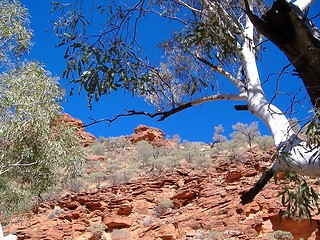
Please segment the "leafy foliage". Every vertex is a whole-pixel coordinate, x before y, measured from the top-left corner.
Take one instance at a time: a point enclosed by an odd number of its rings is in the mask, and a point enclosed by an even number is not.
[[[320,110],[316,108],[315,113],[313,119],[311,120],[307,126],[306,134],[307,138],[307,145],[312,149],[320,148]]]
[[[107,226],[105,224],[101,223],[92,223],[88,228],[89,231],[92,232],[105,232],[103,231],[107,230]]]
[[[32,31],[29,25],[29,16],[26,8],[21,5],[19,1],[3,0],[0,3],[0,30],[0,64],[4,64],[8,63],[17,57],[19,57],[25,53],[29,52],[29,47],[33,44],[31,43],[32,35]]]
[[[37,62],[22,61],[20,57],[27,53],[31,47],[32,31],[29,25],[29,17],[27,9],[23,7],[19,1],[3,0],[0,4],[0,64],[3,71],[0,75],[0,203],[0,216],[7,217],[32,208],[43,192],[51,187],[58,187],[67,184],[69,179],[77,174],[84,152],[74,129],[64,124],[60,120],[62,110],[61,103],[64,96],[64,92],[59,85],[56,79]]]
[[[97,101],[102,95],[106,95],[121,88],[134,93],[140,93],[146,91],[151,78],[145,73],[152,68],[142,61],[138,48],[131,44],[136,41],[133,39],[129,40],[129,34],[122,29],[122,25],[129,27],[131,23],[130,20],[135,9],[133,10],[123,10],[121,6],[118,7],[112,4],[106,7],[100,6],[95,6],[95,9],[102,18],[107,20],[107,25],[102,34],[94,35],[88,28],[95,23],[90,16],[86,16],[82,10],[82,6],[77,4],[73,5],[66,4],[66,5],[54,2],[54,9],[58,9],[66,15],[55,23],[56,33],[61,40],[59,47],[65,45],[67,46],[64,57],[67,61],[67,67],[62,76],[71,79],[71,83],[80,84],[88,94],[89,105],[91,108],[91,101],[93,98]]]
[[[238,37],[241,32],[239,31],[239,27],[227,18],[226,17],[226,10],[221,7],[217,7],[214,2],[211,7],[215,7],[215,15],[207,9],[204,10],[202,18],[197,19],[200,21],[195,22],[191,29],[182,32],[176,36],[175,40],[184,43],[184,50],[188,51],[192,48],[201,48],[197,50],[207,55],[209,59],[216,58],[223,63],[234,62],[237,57],[240,50],[238,43]],[[236,8],[229,3],[229,7],[233,10]],[[239,4],[240,3],[234,0],[233,4],[235,3]],[[211,54],[216,53],[216,56]]]
[[[211,92],[215,89],[219,93],[219,85],[215,82],[216,74],[238,79],[243,77],[239,68],[239,53],[242,43],[245,39],[243,34],[245,19],[245,13],[239,6],[244,3],[237,1],[229,1],[218,3],[207,1],[194,1],[186,3],[182,1],[154,0],[142,0],[124,4],[116,2],[109,2],[105,4],[95,3],[88,5],[82,1],[77,1],[72,4],[64,4],[57,2],[53,2],[53,12],[59,12],[60,18],[54,22],[55,32],[61,41],[58,47],[65,47],[65,57],[67,64],[64,74],[73,84],[78,85],[87,92],[90,108],[92,99],[98,101],[101,96],[109,94],[120,89],[125,89],[133,94],[142,95],[159,110],[167,108],[173,108],[201,91]],[[148,21],[150,13],[156,13],[163,21],[176,20],[177,26],[172,33],[165,33],[163,38],[159,41],[158,46],[163,56],[163,61],[153,64],[153,59],[148,59],[143,50],[143,37],[140,28],[142,20]],[[257,14],[264,8],[259,0],[253,4]],[[260,42],[259,34],[255,35],[255,42]],[[231,71],[226,73],[223,67]]]
[[[0,209],[1,214],[8,215],[32,206],[33,200],[51,186],[62,184],[61,179],[62,174],[66,174],[71,177],[78,168],[77,164],[81,162],[82,151],[77,137],[74,130],[58,121],[61,113],[61,109],[60,102],[63,96],[63,92],[57,83],[56,79],[51,77],[50,74],[35,62],[28,62],[0,75],[0,100],[1,104],[0,127],[0,198],[2,203]]]
[[[278,195],[281,196],[281,201],[284,206],[286,206],[286,210],[284,214],[287,218],[293,218],[293,219],[297,218],[300,220],[304,217],[308,217],[311,221],[312,217],[312,213],[316,208],[319,213],[320,208],[319,207],[319,199],[318,192],[308,183],[306,179],[292,172],[286,172],[286,179],[282,183],[284,187],[282,192]]]

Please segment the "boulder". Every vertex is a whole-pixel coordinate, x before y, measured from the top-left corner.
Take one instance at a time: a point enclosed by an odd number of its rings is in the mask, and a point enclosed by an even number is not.
[[[106,217],[103,219],[103,223],[108,227],[108,230],[117,229],[125,228],[129,228],[132,224],[132,220],[128,217],[120,216],[112,216],[110,217]]]
[[[175,146],[176,142],[172,140],[164,139],[165,135],[163,131],[157,128],[147,126],[143,125],[140,125],[134,129],[134,133],[126,138],[132,143],[136,143],[140,141],[145,141],[153,145],[158,146],[163,146],[168,147]]]

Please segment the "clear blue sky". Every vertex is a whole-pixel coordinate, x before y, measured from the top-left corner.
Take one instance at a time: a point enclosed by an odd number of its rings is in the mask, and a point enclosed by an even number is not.
[[[270,135],[269,130],[254,116],[248,112],[236,112],[232,106],[240,103],[222,101],[216,102],[208,103],[188,109],[170,117],[163,122],[157,122],[157,119],[152,119],[141,116],[122,118],[113,123],[109,127],[106,122],[87,127],[87,131],[92,133],[97,136],[103,136],[107,137],[112,136],[127,135],[131,134],[137,125],[143,124],[160,128],[168,135],[178,134],[182,139],[190,141],[198,141],[211,142],[213,134],[213,127],[222,123],[228,135],[232,130],[231,126],[238,122],[250,123],[258,120],[261,133],[265,135]],[[48,21],[53,18],[48,15],[51,8],[50,1],[40,0],[20,0],[29,10],[31,17],[31,24],[34,31],[34,46],[28,59],[37,60],[45,64],[47,70],[51,71],[54,76],[60,76],[64,69],[65,65],[63,57],[64,49],[54,47],[59,42],[52,32],[52,24]],[[85,94],[80,95],[67,96],[67,101],[63,104],[65,112],[69,113],[74,117],[79,118],[86,123],[90,122],[89,117],[91,116],[97,119],[108,117],[112,118],[116,114],[123,113],[125,109],[134,109],[139,110],[154,111],[154,109],[143,102],[144,99],[132,98],[130,94],[124,94],[120,91],[116,93],[101,99],[99,103],[94,105],[91,112],[87,106],[87,102]],[[267,51],[264,55],[263,61],[259,65],[262,81],[266,79],[269,74],[281,71],[287,63],[285,56],[270,44],[267,44]],[[294,92],[301,85],[301,80],[287,75],[280,80],[280,89],[287,91],[289,87]],[[148,22],[144,27],[144,31],[154,38],[161,35],[161,30],[170,29],[170,26],[154,26],[154,22]],[[278,97],[275,102],[277,106],[284,110],[289,106],[288,99],[285,95],[282,97]],[[269,98],[273,96],[276,76],[271,81],[266,84],[266,91]],[[298,118],[303,118],[310,106],[306,101],[303,106],[299,109]],[[310,16],[314,16],[316,12],[319,13],[320,5],[318,0],[316,0],[312,7]],[[155,49],[151,46],[146,38],[146,47],[150,50]],[[60,79],[61,86],[66,86],[66,80]],[[319,16],[316,21],[319,23]]]

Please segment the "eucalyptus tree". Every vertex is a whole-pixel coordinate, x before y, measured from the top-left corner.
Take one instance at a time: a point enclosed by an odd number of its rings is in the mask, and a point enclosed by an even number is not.
[[[32,45],[32,31],[30,27],[29,15],[28,14],[27,9],[22,6],[19,1],[1,0],[0,3],[0,12],[1,16],[0,21],[0,59],[1,67],[8,66],[9,63],[26,53],[27,53]]]
[[[0,203],[0,212],[1,220],[5,217],[9,217],[13,214],[31,209],[43,192],[52,186],[60,186],[65,183],[62,179],[66,179],[75,172],[77,163],[81,162],[82,150],[74,130],[58,121],[62,111],[61,105],[64,95],[64,91],[59,85],[56,78],[51,76],[50,72],[46,71],[39,62],[22,60],[32,45],[32,31],[30,27],[29,17],[27,9],[21,5],[19,1],[0,0],[0,61],[1,65],[0,82]]]
[[[232,129],[236,131],[232,133],[231,134],[230,136],[234,138],[235,137],[239,134],[242,136],[249,146],[251,148],[254,141],[257,138],[261,135],[258,129],[258,122],[253,122],[249,124],[242,123],[238,122],[238,123],[232,126]]]
[[[268,101],[264,91],[257,63],[262,53],[264,38],[254,26],[251,20],[263,15],[267,4],[261,1],[239,0],[222,1],[210,0],[139,0],[135,1],[115,1],[101,4],[97,1],[87,6],[82,0],[67,4],[53,3],[53,11],[57,10],[61,13],[60,17],[55,23],[55,30],[61,41],[58,47],[65,46],[66,67],[63,76],[86,91],[90,107],[92,99],[98,101],[100,97],[121,89],[144,98],[146,102],[153,104],[158,110],[154,113],[131,110],[112,119],[101,119],[112,122],[120,116],[147,115],[162,120],[187,108],[207,102],[226,100],[244,101],[242,105],[237,105],[236,110],[248,110],[262,121],[269,127],[278,151],[274,163],[254,188],[242,197],[242,203],[249,202],[276,172],[289,169],[299,174],[316,177],[320,175],[320,161],[317,140],[309,141],[302,141],[290,127],[290,123],[285,113],[276,106],[273,101]],[[143,20],[148,21],[150,14],[156,14],[175,26],[173,32],[158,45],[162,51],[161,62],[154,64],[154,59],[146,57],[141,38],[143,32],[141,29]],[[312,4],[312,0],[300,0],[295,3],[277,0],[277,4],[303,11]],[[316,127],[311,129],[309,133],[318,131]],[[225,91],[226,85],[231,87]],[[313,121],[314,127],[318,121]]]

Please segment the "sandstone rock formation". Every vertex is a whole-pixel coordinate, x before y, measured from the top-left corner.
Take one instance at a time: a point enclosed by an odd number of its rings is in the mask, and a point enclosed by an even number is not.
[[[84,124],[80,119],[76,119],[66,113],[63,113],[61,121],[64,123],[73,126],[77,128],[77,132],[80,137],[81,141],[82,142],[84,147],[87,147],[95,141],[96,141],[96,137],[93,134],[86,132],[83,126]]]
[[[132,143],[136,143],[140,141],[145,141],[153,145],[158,146],[163,146],[168,147],[176,145],[176,144],[173,140],[169,140],[165,139],[165,136],[164,132],[157,128],[147,126],[143,125],[139,125],[134,129],[134,133],[126,138]]]
[[[138,240],[169,239],[195,240],[205,239],[209,236],[213,239],[267,239],[267,234],[276,230],[283,230],[292,232],[295,239],[320,239],[316,219],[311,226],[309,220],[284,220],[280,221],[279,215],[283,209],[277,196],[280,190],[278,185],[272,182],[256,197],[255,201],[244,206],[240,204],[240,194],[249,188],[260,176],[261,172],[269,163],[261,160],[258,154],[250,153],[247,159],[240,163],[222,164],[218,167],[212,168],[199,174],[187,169],[178,169],[155,176],[141,176],[133,182],[103,189],[98,189],[79,193],[69,194],[59,200],[52,202],[42,203],[28,221],[21,223],[17,222],[10,225],[5,229],[7,233],[16,233],[19,239],[72,239],[76,240],[85,239],[127,239]]]

